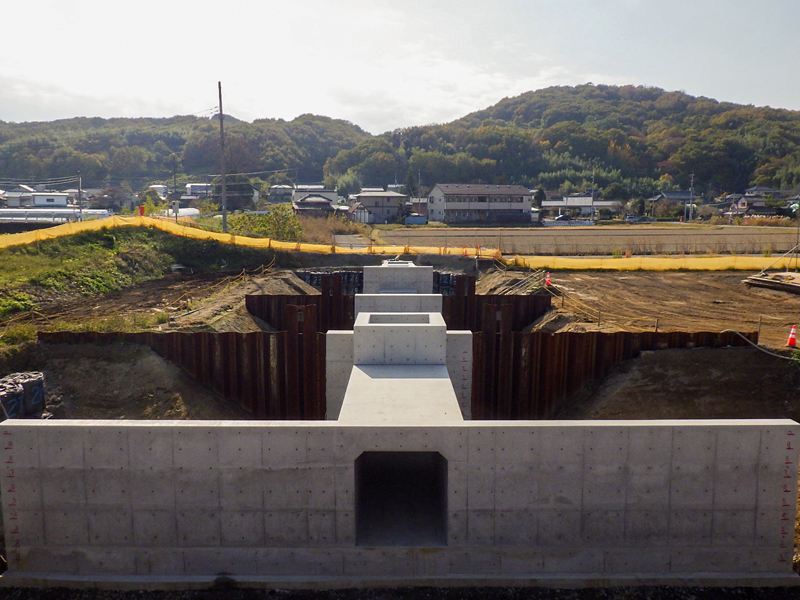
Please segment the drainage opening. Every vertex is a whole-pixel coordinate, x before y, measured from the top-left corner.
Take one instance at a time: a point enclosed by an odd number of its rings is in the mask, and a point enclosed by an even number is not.
[[[360,546],[445,546],[447,542],[447,460],[437,452],[365,452],[359,456],[355,463],[356,517],[356,544]]]

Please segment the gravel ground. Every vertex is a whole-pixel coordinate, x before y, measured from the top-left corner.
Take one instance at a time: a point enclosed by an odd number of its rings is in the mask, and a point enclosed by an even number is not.
[[[101,590],[72,590],[60,588],[37,590],[18,588],[0,588],[0,597],[4,600],[228,600],[434,600],[800,600],[800,587],[790,588],[714,588],[629,587],[625,588],[604,588],[577,590],[542,589],[534,588],[464,588],[369,589],[326,591],[301,591],[234,589],[220,589],[189,591],[131,591],[121,592]]]

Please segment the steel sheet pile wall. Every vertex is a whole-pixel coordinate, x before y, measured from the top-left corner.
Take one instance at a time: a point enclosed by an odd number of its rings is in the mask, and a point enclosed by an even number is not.
[[[148,345],[161,356],[179,365],[199,382],[213,389],[230,401],[235,402],[258,418],[269,419],[314,420],[325,418],[325,338],[314,329],[316,306],[292,306],[287,308],[289,330],[275,333],[262,332],[250,333],[152,333],[107,333],[39,332],[39,340],[51,343],[131,343]]]
[[[551,419],[570,397],[590,381],[605,376],[620,362],[637,357],[641,351],[674,348],[745,346],[748,342],[732,333],[690,332],[603,333],[597,332],[577,333],[513,332],[510,326],[512,306],[502,305],[494,314],[488,310],[484,312],[483,331],[475,334],[473,352],[473,390],[472,419]],[[743,334],[754,343],[758,342],[758,333]]]

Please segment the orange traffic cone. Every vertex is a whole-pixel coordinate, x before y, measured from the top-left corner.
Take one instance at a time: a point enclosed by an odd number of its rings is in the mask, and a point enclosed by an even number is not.
[[[545,285],[547,286],[552,286],[550,274],[548,271],[545,276]]]
[[[786,345],[788,347],[796,348],[796,325],[792,325],[792,326]]]

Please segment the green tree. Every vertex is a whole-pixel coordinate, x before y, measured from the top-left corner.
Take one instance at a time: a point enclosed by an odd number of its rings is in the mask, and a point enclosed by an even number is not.
[[[277,204],[265,215],[260,215],[249,213],[233,215],[228,219],[229,230],[233,233],[242,235],[251,234],[256,234],[281,240],[292,241],[297,240],[303,231],[302,225],[289,204]]]
[[[542,187],[539,187],[535,193],[533,197],[534,204],[537,208],[541,208],[543,201],[547,199],[546,193]]]

